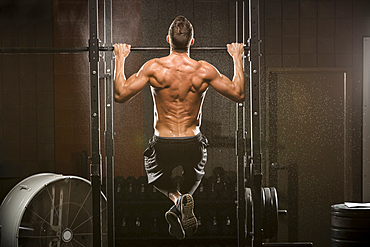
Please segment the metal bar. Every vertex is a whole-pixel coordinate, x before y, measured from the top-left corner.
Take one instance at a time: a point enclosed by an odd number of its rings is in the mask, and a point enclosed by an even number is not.
[[[250,84],[251,100],[250,104],[251,110],[251,156],[252,184],[253,212],[253,228],[252,247],[261,247],[262,245],[262,191],[262,172],[260,142],[261,138],[260,137],[261,133],[260,120],[261,115],[260,110],[260,46],[259,23],[259,0],[249,0],[249,14],[250,38],[249,42],[250,46]]]
[[[101,237],[102,233],[101,228],[101,205],[100,201],[101,197],[101,165],[100,142],[100,108],[99,85],[99,53],[98,30],[98,7],[97,0],[89,0],[89,35],[90,33],[89,45],[90,78],[91,106],[91,148],[91,171],[92,193],[93,219],[93,247],[101,247]]]
[[[113,72],[113,52],[109,52],[104,54],[104,63],[105,75],[111,75],[106,77],[105,78],[105,141],[106,175],[106,188],[107,200],[108,238],[108,247],[115,247],[115,229],[114,206],[114,146],[113,119]],[[104,0],[104,40],[105,46],[112,46],[112,0]]]
[[[370,90],[370,73],[368,68],[370,67],[370,37],[363,37],[363,79],[362,86],[363,84],[362,105],[363,109],[362,116],[362,173],[362,179],[361,198],[362,202],[366,202],[370,201],[370,153],[369,155],[370,146],[369,142],[370,138],[370,98],[369,94]],[[348,169],[348,165],[345,159],[346,164],[344,172],[346,181],[348,181],[347,175]],[[345,150],[347,150],[348,143],[345,140]],[[347,108],[347,103],[343,106]],[[345,192],[347,192],[348,188],[345,188]],[[346,194],[344,198],[348,198]],[[346,125],[344,129],[346,131]],[[346,113],[347,110],[343,111]],[[345,119],[347,119],[345,115]]]
[[[278,247],[312,247],[313,245],[313,243],[311,242],[297,242],[293,243],[263,243],[263,246]]]
[[[0,54],[71,54],[84,53],[89,51],[89,47],[59,47],[61,48],[55,47],[0,47]],[[136,52],[165,51],[169,51],[169,47],[131,47],[131,51]],[[191,47],[190,50],[193,51],[214,52],[217,51],[226,51],[228,47],[224,46],[225,47]],[[105,52],[106,51],[113,51],[115,47],[111,44],[109,45],[105,44],[107,45],[99,47],[99,51]],[[250,49],[247,45],[244,50],[248,50]]]
[[[131,51],[137,52],[156,51],[169,51],[170,48],[168,47],[131,47]],[[227,49],[226,45],[221,47],[190,47],[190,51],[226,51]],[[104,47],[99,47],[99,50],[102,51],[113,51],[115,47],[111,46],[102,46]],[[245,50],[249,50],[249,46],[248,48],[246,45]]]
[[[236,144],[237,166],[237,227],[238,247],[242,247],[246,246],[246,211],[245,188],[245,133],[245,103],[236,104],[236,127],[237,125],[236,134]],[[236,1],[236,42],[244,43],[244,5],[244,1]],[[243,70],[244,68],[244,60],[243,62]]]
[[[68,47],[64,48],[50,47],[1,47],[0,50],[0,54],[69,54],[80,53],[84,53],[89,51],[89,47]]]

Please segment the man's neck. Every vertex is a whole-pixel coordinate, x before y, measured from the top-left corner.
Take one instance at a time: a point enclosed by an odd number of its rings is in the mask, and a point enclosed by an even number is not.
[[[171,49],[173,48],[170,49],[170,54],[185,55],[189,56],[190,52],[190,48],[189,48],[186,50]]]

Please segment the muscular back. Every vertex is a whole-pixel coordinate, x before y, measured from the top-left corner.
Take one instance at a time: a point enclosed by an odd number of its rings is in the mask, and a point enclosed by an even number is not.
[[[187,53],[172,53],[171,55],[159,59],[155,59],[148,62],[149,70],[153,73],[149,81],[152,90],[153,100],[155,104],[154,113],[154,126],[156,134],[160,136],[192,136],[198,134],[201,120],[201,109],[205,94],[209,84],[205,80],[207,72],[204,66],[204,63],[196,61],[188,57]]]

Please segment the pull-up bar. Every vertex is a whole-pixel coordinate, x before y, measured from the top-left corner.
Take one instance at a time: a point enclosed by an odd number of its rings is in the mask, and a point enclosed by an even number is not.
[[[131,47],[131,51],[141,52],[152,51],[168,51],[169,49],[169,47]],[[190,47],[190,51],[226,51],[228,47],[224,46],[219,46],[221,47]],[[99,50],[102,51],[113,51],[114,49],[113,45],[108,47],[99,47]],[[249,47],[245,46],[245,50],[249,50]]]
[[[49,47],[1,47],[0,50],[0,54],[72,54],[88,52],[89,51],[89,47],[67,47],[63,48]]]
[[[63,48],[51,47],[4,47],[0,49],[0,54],[72,54],[88,52],[90,47],[67,47]],[[145,52],[154,51],[152,52],[161,51],[168,51],[170,47],[131,47],[131,51],[136,52]],[[190,50],[193,51],[207,52],[218,51],[226,51],[228,47],[224,46],[218,47],[191,47]],[[114,50],[114,46],[99,46],[99,51],[105,52]],[[245,50],[249,50],[251,48],[245,45]]]

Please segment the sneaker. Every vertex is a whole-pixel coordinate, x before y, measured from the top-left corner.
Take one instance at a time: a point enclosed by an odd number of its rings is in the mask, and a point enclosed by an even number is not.
[[[184,194],[179,197],[178,202],[176,208],[180,211],[181,217],[181,223],[184,230],[187,236],[193,236],[196,231],[198,226],[196,217],[195,216],[193,211],[194,207],[194,202],[193,197],[189,194]]]
[[[169,230],[168,228],[170,235],[171,235],[175,237],[179,240],[181,240],[185,238],[185,233],[180,220],[180,212],[174,204],[165,214],[165,218],[169,225]]]

